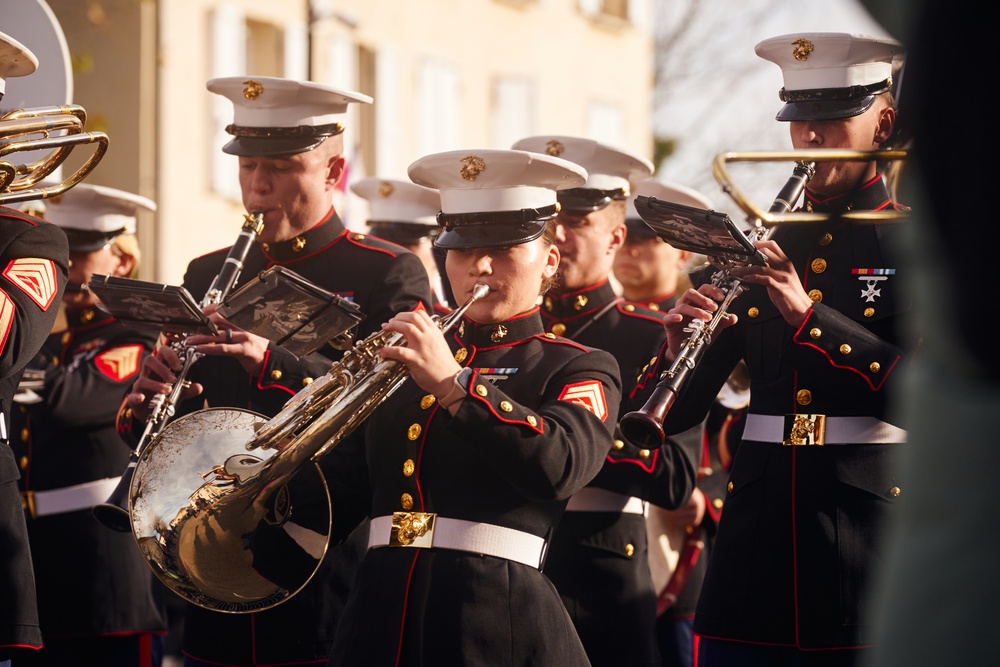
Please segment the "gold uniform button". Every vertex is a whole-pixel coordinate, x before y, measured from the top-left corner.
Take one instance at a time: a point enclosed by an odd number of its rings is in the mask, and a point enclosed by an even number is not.
[[[273,380],[279,380],[281,379],[283,375],[282,371],[275,369],[270,372],[270,378]]]
[[[412,476],[415,470],[415,462],[411,459],[407,459],[403,465],[403,474],[407,477]]]
[[[270,251],[269,250],[269,244],[267,243],[262,243],[262,249],[266,252]]]
[[[545,338],[550,339],[555,339],[556,335],[550,332],[546,332],[544,335]]]
[[[420,436],[422,429],[419,424],[414,423],[408,428],[407,435],[408,439],[412,441],[416,440]]]
[[[756,307],[752,307],[748,309],[747,313],[748,317],[753,318],[755,318],[759,316],[759,309]]]
[[[304,387],[308,386],[312,383],[314,379],[310,377],[306,377],[302,379],[302,386]]]
[[[535,427],[537,426],[537,418],[532,415],[530,415],[525,418],[527,422],[530,426]]]
[[[630,557],[634,555],[635,549],[634,545],[630,544],[626,544],[625,549],[625,556]]]
[[[660,307],[659,304],[655,303],[651,303],[646,306],[651,310],[656,311],[660,311]]]
[[[20,435],[22,442],[27,442],[29,438],[30,434],[30,433],[29,429],[25,427],[21,429]]]
[[[509,413],[514,409],[511,403],[505,400],[499,404],[499,406],[501,411]]]
[[[712,501],[712,505],[714,509],[718,510],[722,509],[724,502],[721,498],[717,498]]]
[[[814,302],[822,302],[823,298],[822,290],[814,289],[808,292],[808,297]]]
[[[59,366],[61,362],[58,358],[52,358],[50,361],[51,364],[55,366]]]
[[[899,497],[901,493],[901,489],[897,486],[895,486],[890,488],[888,492],[890,496],[895,497]]]
[[[624,447],[624,443],[623,441],[619,439],[615,439],[613,445],[614,449],[617,450],[622,450]]]
[[[646,449],[643,449],[639,450],[638,455],[640,458],[645,459],[649,458],[650,454],[650,450]]]
[[[839,350],[842,354],[847,355],[851,353],[852,349],[850,345],[845,343],[840,346]]]
[[[455,358],[456,362],[461,363],[467,358],[468,354],[468,350],[465,348],[459,348],[455,354]]]
[[[804,406],[809,405],[812,401],[812,395],[810,390],[803,389],[798,391],[796,395],[796,399],[797,403]]]
[[[873,317],[875,313],[875,309],[868,307],[870,308],[866,308],[863,312],[864,317],[868,318]]]
[[[428,394],[421,398],[420,407],[425,410],[433,406],[436,401],[436,397],[432,394]]]
[[[413,505],[413,499],[411,495],[407,493],[403,493],[400,500],[401,506],[404,510],[408,510],[412,509]]]
[[[363,234],[356,234],[354,237],[354,239],[359,241],[365,239],[365,235]]]
[[[624,310],[627,312],[634,312],[635,310],[635,306],[631,304],[628,304],[624,306]]]
[[[131,408],[126,408],[124,412],[124,415],[125,419],[131,419],[132,417],[132,412]]]
[[[814,273],[818,274],[822,274],[827,268],[827,263],[825,259],[821,258],[816,258],[811,264],[811,268]]]
[[[562,323],[554,323],[551,328],[551,333],[557,336],[560,336],[564,334],[566,330],[566,325]]]
[[[68,344],[71,340],[72,336],[69,332],[64,332],[61,337],[61,341],[63,345],[64,345]]]
[[[873,373],[878,373],[880,370],[880,364],[877,362],[872,362],[870,365],[870,371]]]
[[[28,466],[29,462],[28,457],[26,456],[21,456],[19,460],[19,465],[21,470],[26,470]]]
[[[727,485],[727,492],[732,493],[734,489],[734,485],[733,482],[729,482]]]
[[[832,234],[828,233],[825,233],[819,237],[818,242],[819,245],[824,246],[829,245],[833,239]]]
[[[812,328],[809,332],[810,337],[814,339],[817,339],[821,337],[822,333],[820,329],[818,328]]]
[[[486,397],[488,393],[487,389],[483,384],[479,384],[474,388],[477,394],[482,397]]]

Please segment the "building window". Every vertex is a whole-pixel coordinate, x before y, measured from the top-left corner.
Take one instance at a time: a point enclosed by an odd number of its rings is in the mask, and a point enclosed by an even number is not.
[[[499,149],[508,149],[519,139],[535,134],[536,128],[536,96],[534,82],[526,78],[512,77],[497,77],[493,83],[492,118],[493,146]]]
[[[624,142],[624,132],[623,115],[621,109],[614,104],[599,102],[589,103],[587,110],[587,137],[614,146],[622,146]]]
[[[429,62],[418,67],[416,111],[417,143],[418,155],[426,155],[460,148],[459,86],[457,73],[453,67],[444,63]]]

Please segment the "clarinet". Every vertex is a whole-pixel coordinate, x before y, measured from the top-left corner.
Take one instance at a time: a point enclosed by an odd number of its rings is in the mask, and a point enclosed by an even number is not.
[[[680,392],[690,378],[711,342],[716,329],[727,314],[732,302],[747,289],[738,278],[733,277],[728,268],[714,272],[711,283],[723,290],[724,298],[709,321],[693,320],[684,331],[690,334],[670,368],[663,372],[653,392],[641,409],[625,414],[620,421],[620,427],[627,440],[641,447],[652,448],[662,446],[666,437],[662,424]],[[780,191],[769,209],[769,213],[786,213],[790,211],[815,171],[815,163],[799,161],[796,165],[791,176]],[[755,241],[767,240],[777,226],[765,227],[758,222],[751,234]]]
[[[186,344],[181,336],[165,333],[171,339],[170,346],[178,356],[182,364],[169,393],[157,393],[149,402],[151,412],[137,445],[130,453],[128,465],[119,483],[107,501],[92,508],[93,515],[108,527],[121,532],[128,532],[131,528],[130,513],[128,509],[129,491],[134,470],[143,451],[148,443],[155,438],[173,415],[181,392],[191,384],[186,378],[195,362],[203,356],[195,351],[194,347]],[[201,308],[222,303],[240,277],[247,254],[263,229],[263,212],[256,211],[245,215],[240,234],[200,303]]]

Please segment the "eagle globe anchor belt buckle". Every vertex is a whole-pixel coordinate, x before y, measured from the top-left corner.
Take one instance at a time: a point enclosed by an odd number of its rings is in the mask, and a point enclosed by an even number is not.
[[[537,569],[541,564],[546,544],[545,538],[522,531],[492,524],[442,517],[435,513],[407,512],[396,512],[392,515],[376,517],[371,520],[368,548],[394,547],[449,549],[496,557],[521,563]]]
[[[782,441],[782,446],[821,446],[825,445],[826,416],[819,414],[791,414],[785,416],[784,432],[788,435]]]

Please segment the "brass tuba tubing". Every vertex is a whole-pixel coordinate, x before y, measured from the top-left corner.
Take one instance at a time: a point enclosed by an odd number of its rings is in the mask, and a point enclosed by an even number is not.
[[[854,161],[858,162],[907,160],[909,155],[905,150],[893,150],[865,151],[842,149],[814,149],[808,150],[741,152],[725,152],[715,155],[712,164],[712,172],[724,191],[747,215],[748,219],[758,224],[770,225],[803,222],[819,222],[829,220],[831,215],[822,213],[794,212],[790,209],[763,211],[747,198],[734,184],[726,165],[736,162],[831,162]],[[871,222],[883,222],[899,220],[906,217],[906,213],[895,211],[846,211],[837,216],[842,219]]]

